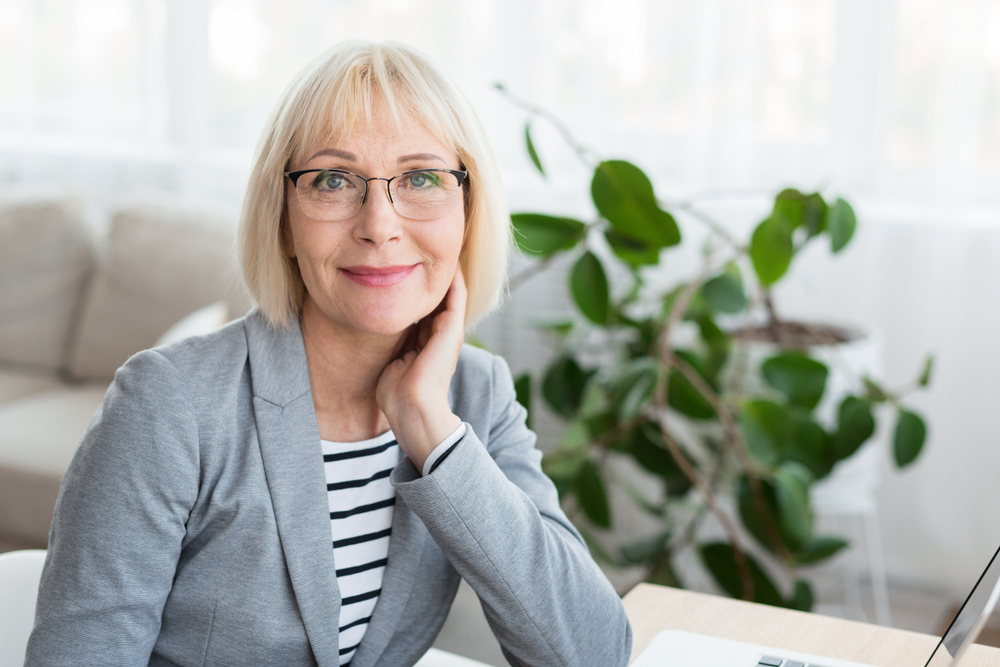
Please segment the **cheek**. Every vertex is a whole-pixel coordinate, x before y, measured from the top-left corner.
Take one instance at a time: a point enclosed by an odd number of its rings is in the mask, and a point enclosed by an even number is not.
[[[458,264],[461,253],[464,248],[464,225],[453,225],[448,228],[440,230],[433,237],[435,261],[443,280],[444,278],[450,286],[451,279]]]

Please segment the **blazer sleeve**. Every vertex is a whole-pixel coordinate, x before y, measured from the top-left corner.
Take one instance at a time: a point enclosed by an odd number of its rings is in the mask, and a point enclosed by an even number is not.
[[[26,665],[146,665],[159,633],[163,607],[171,587],[185,533],[185,524],[199,489],[198,429],[195,414],[175,367],[159,353],[148,351],[132,357],[117,373],[101,407],[93,418],[63,479],[54,515],[47,556],[41,580],[34,628],[28,644]]]
[[[510,371],[500,356],[493,359],[488,449],[468,423],[466,436],[432,474],[421,478],[413,466],[399,467],[392,477],[398,493],[423,522],[457,571],[476,591],[489,623],[511,665],[559,665],[569,667],[584,665],[626,666],[631,652],[632,631],[619,598],[590,555],[582,540],[560,508],[555,487],[540,469],[541,453],[534,447],[535,437],[525,424],[526,411],[517,403]]]

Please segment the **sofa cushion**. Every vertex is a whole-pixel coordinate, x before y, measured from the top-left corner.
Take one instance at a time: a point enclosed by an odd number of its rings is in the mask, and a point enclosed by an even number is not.
[[[229,321],[228,314],[228,305],[221,300],[199,309],[189,314],[173,325],[156,340],[154,347],[170,345],[190,337],[206,335],[222,327]]]
[[[98,269],[84,298],[79,330],[72,346],[67,369],[71,377],[78,379],[111,379],[115,371],[130,355],[152,346],[169,327],[192,311],[224,298],[233,316],[242,316],[249,304],[235,261],[235,221],[219,215],[157,203],[144,203],[122,210],[112,221],[107,258]]]
[[[74,198],[11,201],[0,205],[0,363],[13,364],[55,373],[63,365],[71,326],[84,285],[95,264],[96,254],[93,234],[84,218],[82,204]]]
[[[0,370],[0,405],[13,400],[40,393],[61,386],[60,382],[54,375],[47,373],[41,373],[21,372],[5,368]]]
[[[0,404],[0,535],[30,540],[36,543],[47,538],[61,479],[91,418],[103,400],[108,385],[91,383],[78,386],[66,386],[25,398]]]

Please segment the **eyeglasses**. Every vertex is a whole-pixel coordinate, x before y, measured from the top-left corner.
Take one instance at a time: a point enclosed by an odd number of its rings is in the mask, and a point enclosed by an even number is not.
[[[295,187],[299,203],[306,214],[311,218],[322,221],[335,221],[347,219],[354,216],[366,201],[370,181],[385,180],[389,200],[399,215],[414,220],[432,220],[446,215],[461,197],[461,185],[468,175],[466,171],[438,169],[420,169],[408,171],[388,179],[380,177],[367,178],[343,170],[333,169],[309,169],[284,173]]]

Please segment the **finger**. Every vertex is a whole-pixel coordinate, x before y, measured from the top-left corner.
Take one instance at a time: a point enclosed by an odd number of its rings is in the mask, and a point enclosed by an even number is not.
[[[402,358],[407,353],[416,349],[419,341],[418,340],[421,326],[424,321],[419,321],[408,328],[397,350],[396,359]]]
[[[421,350],[426,346],[432,334],[432,328],[431,324],[432,320],[430,318],[426,318],[416,325],[417,329],[418,329],[416,339],[417,346],[416,349]]]

